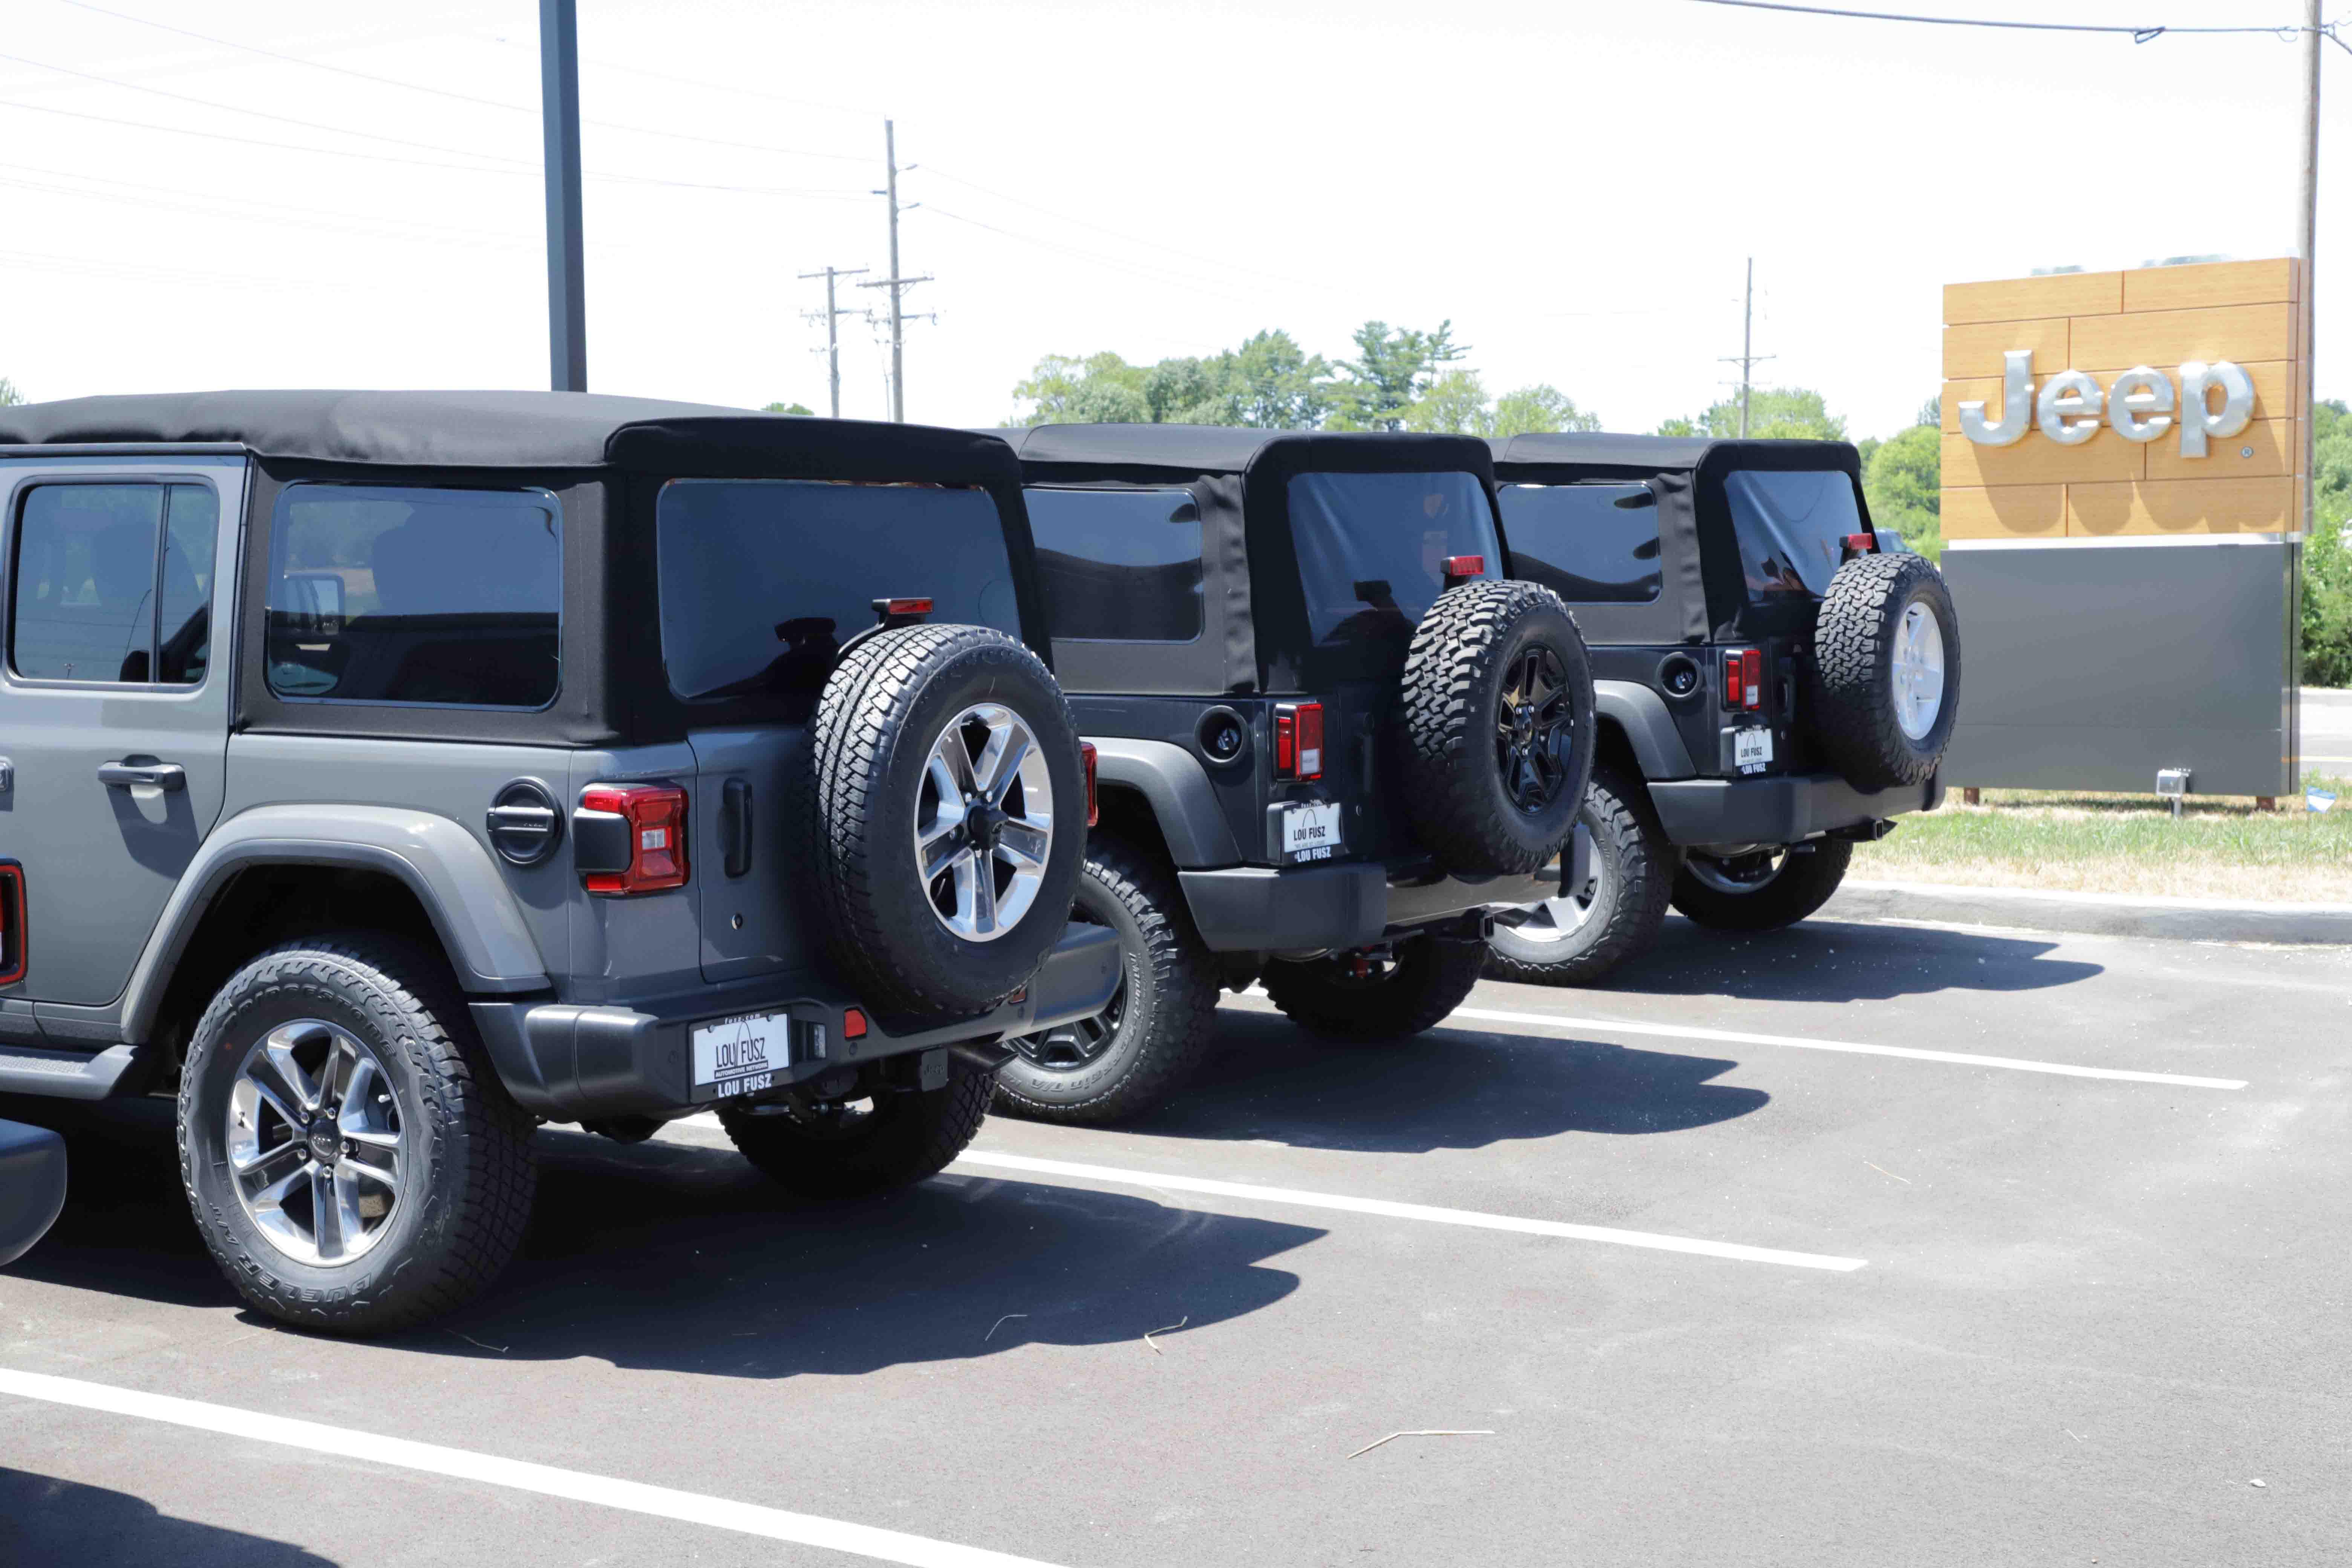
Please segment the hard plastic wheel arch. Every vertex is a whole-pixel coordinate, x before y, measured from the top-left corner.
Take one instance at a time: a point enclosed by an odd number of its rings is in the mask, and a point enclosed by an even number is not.
[[[1695,776],[1696,770],[1664,699],[1652,689],[1638,682],[1612,679],[1594,680],[1596,713],[1602,727],[1613,724],[1627,742],[1644,779],[1681,779]]]
[[[552,983],[511,890],[488,853],[465,827],[447,818],[411,810],[363,805],[289,805],[256,807],[223,823],[207,837],[158,921],[118,1005],[121,1038],[143,1045],[152,1031],[174,968],[195,937],[209,910],[237,873],[268,866],[301,865],[360,868],[389,874],[407,887],[425,910],[462,989],[471,994],[512,994],[545,990]]]
[[[1167,742],[1087,735],[1098,750],[1098,786],[1133,790],[1148,804],[1173,864],[1187,869],[1235,866],[1243,861],[1243,851],[1218,804],[1214,789],[1203,763],[1181,746]]]

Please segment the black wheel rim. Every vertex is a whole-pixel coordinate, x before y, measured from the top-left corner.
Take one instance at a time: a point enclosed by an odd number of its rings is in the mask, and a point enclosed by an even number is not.
[[[1069,1073],[1092,1066],[1110,1047],[1123,1021],[1127,983],[1123,973],[1118,985],[1102,1013],[1047,1031],[1008,1038],[1004,1043],[1025,1063],[1042,1071]]]
[[[1573,710],[1565,665],[1554,648],[1539,643],[1529,646],[1513,658],[1506,671],[1497,717],[1496,752],[1498,771],[1507,795],[1518,811],[1532,816],[1546,812],[1560,798],[1570,772]]]

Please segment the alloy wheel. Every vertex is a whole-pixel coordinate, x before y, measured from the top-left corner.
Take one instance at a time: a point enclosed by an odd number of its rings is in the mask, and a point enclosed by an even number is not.
[[[944,726],[927,761],[916,816],[913,845],[928,900],[940,923],[963,941],[992,942],[1018,926],[1035,899],[1050,858],[1054,833],[1052,790],[1046,759],[1027,722],[1007,707],[982,703],[965,710]]]
[[[346,1028],[321,1019],[299,1019],[277,1026],[248,1050],[231,1090],[227,1113],[227,1148],[232,1179],[245,1213],[275,1249],[299,1263],[330,1268],[350,1264],[372,1250],[398,1214],[407,1173],[406,1144],[393,1084],[374,1051]]]
[[[1543,813],[1558,799],[1569,777],[1573,711],[1564,662],[1554,649],[1538,642],[1518,652],[1506,670],[1497,718],[1496,759],[1506,793],[1518,810],[1532,816]]]

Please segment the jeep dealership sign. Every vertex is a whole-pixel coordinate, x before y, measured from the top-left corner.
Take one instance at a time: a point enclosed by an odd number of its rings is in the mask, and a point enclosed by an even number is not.
[[[1983,400],[1962,401],[1957,409],[1961,431],[1971,442],[2005,447],[2024,436],[2031,416],[2045,437],[2063,446],[2077,446],[2093,438],[2104,421],[2126,441],[2152,443],[2176,424],[2174,410],[2179,407],[2179,453],[2184,457],[2206,457],[2210,438],[2237,436],[2251,419],[2255,396],[2252,380],[2238,364],[2225,361],[2211,364],[2195,362],[2179,366],[2178,395],[2172,379],[2147,364],[2119,373],[2111,387],[2103,388],[2095,375],[2070,368],[2043,384],[2037,401],[2032,384],[2032,349],[2005,353],[2001,417],[1989,418]]]

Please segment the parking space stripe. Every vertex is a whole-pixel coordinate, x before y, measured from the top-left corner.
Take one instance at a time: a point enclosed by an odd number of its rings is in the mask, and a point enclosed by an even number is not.
[[[1521,1217],[1039,1158],[992,1151],[967,1150],[950,1169],[973,1167],[1059,1176],[1171,1192],[1183,1192],[1273,1204],[1607,1244],[1813,1269],[1845,1272],[1865,1268],[1866,1260],[1557,1221]]]
[[[369,1461],[851,1554],[913,1568],[1053,1568],[1037,1561],[899,1532],[622,1479],[100,1384],[0,1368],[0,1394]]]
[[[1751,1045],[1836,1052],[1929,1061],[2088,1079],[2160,1084],[2176,1087],[2233,1090],[2246,1089],[2248,1080],[2083,1066],[1985,1055],[1690,1026],[1642,1023],[1618,1019],[1547,1015],[1465,1007],[1449,1016],[1449,1019],[1527,1025],[1575,1033],[1599,1032],[1731,1045]]]

